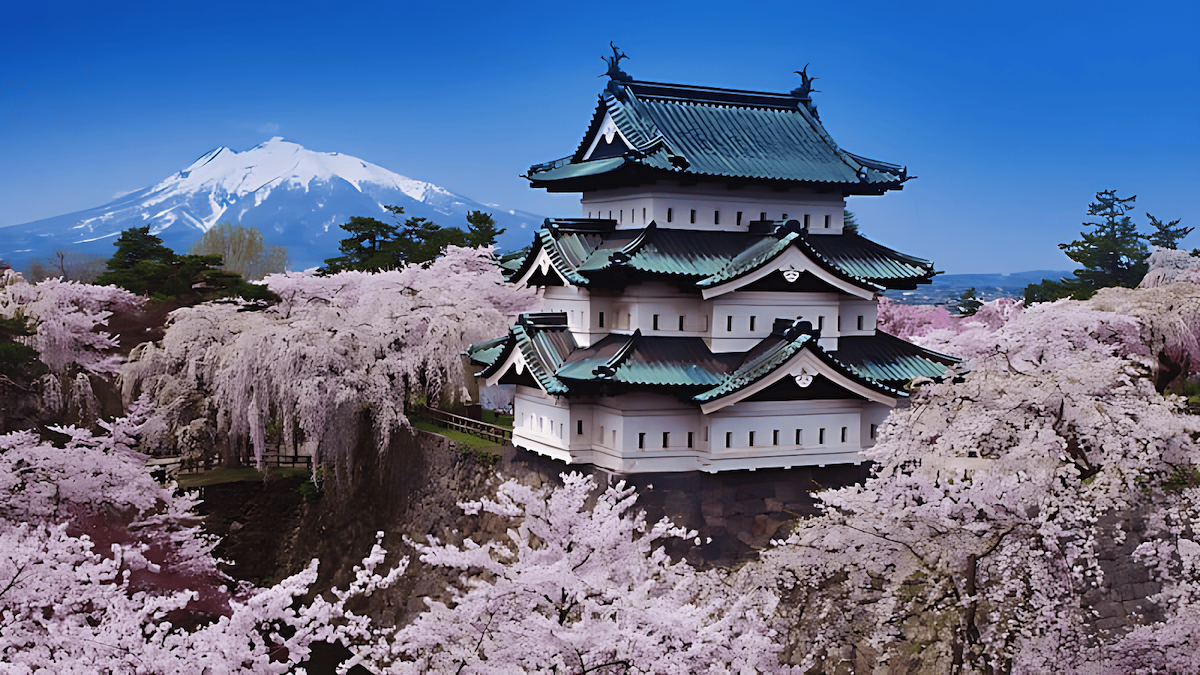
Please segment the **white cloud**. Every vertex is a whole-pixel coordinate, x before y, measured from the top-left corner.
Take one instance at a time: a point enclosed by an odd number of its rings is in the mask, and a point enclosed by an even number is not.
[[[280,130],[280,124],[272,122],[269,122],[259,127],[259,131],[262,133],[270,133],[274,134]]]

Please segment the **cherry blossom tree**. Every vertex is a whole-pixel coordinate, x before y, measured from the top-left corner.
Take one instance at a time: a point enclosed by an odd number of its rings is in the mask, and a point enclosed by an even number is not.
[[[210,672],[291,673],[309,654],[314,640],[347,641],[366,634],[367,619],[346,610],[345,600],[391,585],[403,569],[405,560],[389,572],[376,573],[385,555],[378,543],[357,571],[355,583],[329,601],[319,597],[306,605],[299,602],[316,579],[316,563],[268,590],[234,586],[218,569],[212,550],[215,540],[203,534],[191,509],[196,500],[177,496],[151,479],[143,466],[144,456],[130,449],[148,406],[143,399],[132,406],[130,416],[106,425],[107,433],[97,436],[84,429],[57,428],[68,439],[61,449],[24,430],[0,436],[0,668],[5,673],[63,672],[191,673]]]
[[[324,277],[296,274],[268,276],[265,283],[283,299],[277,305],[255,312],[242,302],[210,303],[174,311],[162,344],[145,344],[133,353],[121,376],[127,400],[141,391],[152,393],[158,407],[146,447],[194,451],[216,437],[251,445],[259,462],[266,447],[266,427],[274,420],[281,433],[282,448],[314,456],[317,462],[340,460],[337,440],[326,437],[340,405],[369,410],[380,448],[386,447],[391,431],[406,424],[405,407],[420,396],[432,401],[460,396],[463,379],[462,350],[469,344],[504,332],[511,314],[529,309],[538,301],[533,291],[505,286],[489,250],[452,247],[427,267],[410,265],[398,270],[374,273],[344,272]]]
[[[1200,465],[1200,420],[1180,413],[1178,400],[1161,397],[1151,382],[1159,346],[1195,329],[1200,290],[1177,285],[1153,291],[1102,290],[1093,301],[1045,303],[1010,316],[997,331],[977,334],[966,366],[940,382],[922,382],[911,407],[893,412],[868,457],[877,464],[866,484],[819,493],[824,514],[801,523],[785,542],[743,573],[776,576],[784,594],[781,607],[791,622],[787,651],[791,662],[832,672],[840,659],[853,658],[860,668],[918,666],[937,672],[1101,672],[1114,665],[1113,644],[1096,634],[1083,595],[1106,581],[1097,556],[1098,542],[1112,535],[1099,524],[1105,515],[1147,508],[1163,517],[1184,508],[1178,492],[1167,488],[1174,476]],[[1169,606],[1167,622],[1135,631],[1119,645],[1159,649],[1159,663],[1189,663],[1183,633],[1195,626],[1195,605],[1181,601]],[[1165,541],[1178,549],[1190,530]],[[1189,558],[1175,560],[1175,570],[1188,570]],[[1176,340],[1182,350],[1193,349],[1186,340]]]
[[[727,673],[771,671],[778,663],[769,619],[774,609],[774,595],[760,588],[733,588],[722,572],[698,572],[684,561],[672,562],[660,545],[665,539],[697,536],[664,520],[648,526],[642,512],[634,512],[635,491],[620,481],[596,496],[592,478],[566,473],[558,489],[534,489],[510,480],[499,487],[496,499],[461,504],[467,513],[491,514],[511,523],[506,542],[445,544],[431,538],[428,544],[413,543],[427,564],[462,570],[462,586],[449,604],[426,599],[428,610],[399,631],[377,631],[374,640],[357,648],[357,655],[345,666],[358,662],[391,673],[457,672],[462,673]]]

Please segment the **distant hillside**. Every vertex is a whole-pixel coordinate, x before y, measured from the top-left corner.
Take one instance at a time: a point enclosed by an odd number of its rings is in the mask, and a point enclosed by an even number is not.
[[[115,252],[112,243],[125,228],[147,226],[171,248],[181,254],[207,230],[222,221],[260,228],[269,244],[287,246],[292,269],[321,265],[324,259],[338,255],[338,244],[345,234],[338,226],[353,216],[368,216],[392,223],[383,205],[400,205],[407,216],[421,216],[438,224],[466,229],[466,214],[477,209],[492,214],[499,227],[508,229],[497,244],[503,249],[525,247],[544,217],[495,205],[486,205],[432,184],[412,179],[348,155],[312,151],[277,137],[241,153],[222,147],[204,154],[191,165],[151,187],[121,195],[104,206],[0,229],[0,259],[23,271],[32,259],[49,258],[59,248],[109,257]]]
[[[1057,280],[1073,275],[1073,271],[1035,270],[1008,274],[965,274],[939,275],[935,277],[932,284],[920,287],[912,291],[890,291],[885,294],[894,300],[908,304],[948,304],[954,302],[967,288],[974,288],[976,296],[984,300],[990,300],[1000,297],[1023,297],[1024,288],[1031,283],[1038,283],[1045,279]]]

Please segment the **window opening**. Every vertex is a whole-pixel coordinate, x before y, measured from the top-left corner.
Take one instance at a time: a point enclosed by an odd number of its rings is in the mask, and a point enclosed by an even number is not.
[[[577,428],[576,434],[582,436],[584,432],[583,431],[583,420],[577,420],[576,430]]]
[[[727,317],[727,332],[732,332],[733,318],[731,315]]]
[[[864,330],[864,317],[860,314],[857,318],[857,330],[861,331]]]
[[[659,315],[654,313],[652,321],[653,330],[659,330]]]
[[[708,442],[709,427],[706,425],[704,428],[704,442]]]
[[[742,225],[743,212],[739,211],[736,214],[736,223],[737,227]]]
[[[691,209],[690,212],[690,223],[694,224],[696,220],[696,213],[695,209]]]
[[[602,311],[598,312],[598,327],[603,328],[604,326],[604,313],[605,312]]]
[[[773,430],[772,435],[772,444],[778,446],[779,444],[780,430]]]
[[[795,445],[802,445],[802,429],[795,429]]]
[[[825,428],[819,428],[819,435],[818,444],[825,444]]]
[[[662,432],[662,447],[665,449],[669,447],[669,432]]]
[[[752,448],[755,444],[755,431],[748,431],[748,445]]]
[[[806,230],[810,225],[810,214],[805,214],[804,217],[804,226]]]
[[[756,316],[749,316],[749,329],[751,332],[755,331],[756,320]]]
[[[760,220],[765,220],[767,219],[767,215],[766,212],[760,212]]]
[[[685,318],[682,314],[678,318],[678,331],[684,331],[685,323]]]
[[[715,211],[714,212],[714,216],[713,221],[714,225],[718,225],[720,224],[719,219],[719,210]]]
[[[842,427],[840,436],[841,438],[841,442],[843,443],[847,442],[847,431],[848,431],[847,427]]]
[[[732,441],[732,432],[726,432],[725,439],[725,448],[730,448]]]
[[[837,324],[837,330],[840,332],[842,329],[842,325],[840,313],[837,317],[836,326]]]
[[[787,213],[783,213],[781,216],[781,220],[787,221],[786,220],[788,219],[788,215]]]
[[[870,439],[874,440],[876,438],[877,426],[878,425],[872,424],[870,426],[869,435]]]
[[[687,447],[689,448],[693,448],[693,432],[688,432],[687,435]]]
[[[646,208],[643,208],[642,210],[643,224],[647,223],[646,222]]]
[[[644,449],[645,445],[645,433],[638,433],[638,449]]]
[[[823,316],[819,316],[818,319],[818,331],[823,330],[824,321],[825,317]]]
[[[667,221],[668,223],[672,222],[673,218],[673,209],[668,207],[667,212]]]
[[[831,227],[831,216],[829,215],[825,215],[824,218],[824,227],[827,229]]]

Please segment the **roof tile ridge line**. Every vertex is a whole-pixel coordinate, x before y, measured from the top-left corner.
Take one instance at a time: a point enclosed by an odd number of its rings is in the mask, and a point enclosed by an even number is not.
[[[641,340],[642,336],[640,328],[634,331],[612,357],[604,364],[615,371],[632,353],[635,346]]]
[[[804,230],[793,242],[797,240],[802,241],[804,245],[804,250],[812,255],[818,262],[822,263],[831,271],[853,281],[879,292],[887,291],[886,287],[848,272],[814,248],[808,239],[807,230]]]
[[[801,104],[796,107],[796,109],[814,129],[818,134],[829,146],[845,163],[853,168],[856,174],[862,169],[863,165],[859,163],[851,157],[847,158],[850,153],[841,149],[836,142],[819,121]]]
[[[587,151],[586,143],[597,133],[605,115],[609,115],[609,109],[605,97],[608,91],[606,90],[597,95],[598,102],[592,119],[589,123],[584,135],[575,152],[568,156],[569,163],[578,163],[583,161],[583,156]]]
[[[872,377],[862,374],[855,368],[837,358],[820,346],[818,342],[813,342],[820,355],[827,359],[841,369],[847,374],[854,376],[887,390],[906,396],[906,394]]]
[[[626,118],[634,119],[643,128],[638,130],[641,136],[650,139],[637,144],[632,148],[643,158],[661,149],[667,150],[668,155],[682,156],[656,124],[650,119],[636,111],[636,106],[643,103],[628,86],[622,86],[629,100],[622,101],[611,94],[608,94],[616,105],[621,107]],[[609,113],[612,117],[614,123],[620,127],[617,121],[617,116],[613,115],[610,108]],[[630,139],[631,134],[625,133],[626,139]]]
[[[722,381],[715,386],[694,396],[694,400],[705,400],[701,398],[710,395],[714,398],[720,397],[741,389],[769,374],[792,358],[813,337],[812,333],[802,333],[792,340],[786,340],[773,350],[769,351],[755,359],[750,365],[744,363],[725,376]],[[788,351],[785,358],[770,366],[773,359]],[[718,394],[712,393],[727,386],[732,388],[728,391]],[[734,380],[740,380],[742,384],[736,384]]]
[[[549,242],[543,240],[542,244],[547,256],[556,270],[564,279],[577,285],[585,285],[588,280],[571,267],[559,247],[557,238],[551,228],[544,223],[542,228],[539,228],[538,233],[539,238],[548,238]]]
[[[698,287],[706,287],[727,282],[740,277],[770,262],[784,253],[799,234],[795,232],[789,232],[784,238],[775,240],[772,244],[772,248],[778,247],[778,250],[741,274],[734,276],[724,276],[738,258],[744,251],[734,256],[717,272],[696,282]],[[763,241],[774,238],[768,234],[764,234],[759,242],[755,242],[751,247]]]
[[[800,100],[789,93],[760,91],[756,90],[744,90],[727,88],[704,85],[695,85],[635,80],[631,80],[626,83],[632,85],[642,85],[659,86],[692,90],[697,90],[716,91],[726,93],[751,94],[755,95],[776,97],[795,100]]]
[[[521,335],[517,336],[517,347],[524,355],[525,351],[522,346],[526,346],[537,357],[538,363],[532,363],[527,359],[527,366],[533,376],[542,383],[548,394],[556,387],[567,389],[558,379],[555,372],[546,367],[549,362],[545,355],[538,347],[529,331],[522,325],[518,324],[514,327],[520,329]]]
[[[891,334],[878,328],[875,329],[876,334],[881,334],[887,337],[915,347],[920,350],[961,364],[965,362],[965,359],[926,348],[922,346]]]
[[[637,236],[619,250],[631,257],[639,252],[647,242],[650,237],[657,233],[658,230],[656,220],[652,220],[649,224],[645,226]]]

